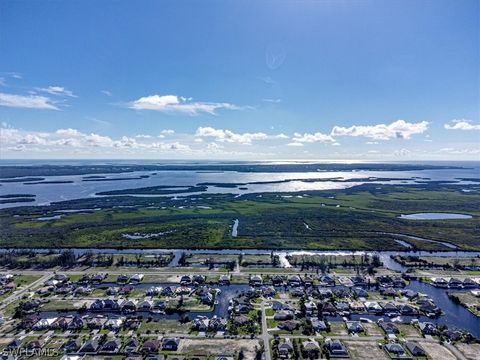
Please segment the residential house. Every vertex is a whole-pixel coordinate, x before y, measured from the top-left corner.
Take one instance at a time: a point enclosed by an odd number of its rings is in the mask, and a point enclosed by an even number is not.
[[[463,337],[463,333],[461,331],[453,329],[449,329],[445,331],[444,330],[443,334],[448,340],[453,341],[459,341]]]
[[[63,346],[64,351],[70,353],[76,352],[80,349],[81,345],[81,339],[79,338],[71,338],[67,340],[67,341]]]
[[[313,326],[314,331],[319,332],[326,331],[328,328],[328,326],[326,322],[322,320],[320,320],[316,318],[311,318],[312,328]]]
[[[275,286],[282,286],[284,284],[284,280],[283,276],[279,275],[273,275],[271,278],[272,284]]]
[[[90,354],[96,354],[100,347],[99,341],[96,339],[92,339],[85,342],[85,343],[81,348],[79,352],[81,353]]]
[[[418,314],[418,310],[412,306],[408,304],[404,304],[400,306],[399,310],[402,315],[414,315]]]
[[[309,301],[305,303],[305,307],[306,313],[307,316],[311,316],[317,312],[317,305],[316,303],[312,301]]]
[[[251,275],[250,278],[249,282],[251,286],[259,286],[263,285],[263,279],[261,275],[255,274],[253,275]]]
[[[415,342],[406,342],[405,345],[410,353],[414,356],[417,357],[422,357],[426,356],[425,350],[417,343]]]
[[[284,359],[288,358],[293,351],[293,348],[290,342],[288,341],[282,342],[284,343],[279,344],[277,349],[280,358]]]
[[[397,326],[393,323],[391,322],[379,321],[378,324],[383,330],[387,335],[394,334],[399,334],[399,330]]]
[[[448,282],[448,281],[443,278],[432,278],[432,285],[437,286],[435,287],[447,288],[449,283]]]
[[[360,333],[365,331],[363,327],[359,321],[346,321],[346,326],[349,333],[354,334]]]
[[[327,286],[331,287],[335,286],[335,277],[327,274],[328,275],[324,275],[320,276],[320,285],[323,286]]]
[[[329,358],[349,358],[348,350],[347,349],[343,343],[339,340],[333,340],[329,338],[328,337],[325,341],[325,346],[324,344],[325,349],[329,356]]]
[[[274,314],[274,320],[278,321],[282,321],[289,320],[294,318],[294,315],[292,311],[286,310],[281,310],[283,311],[279,311]]]
[[[150,312],[153,306],[153,303],[149,300],[146,299],[137,304],[137,310],[141,312]]]
[[[299,275],[293,274],[295,275],[289,275],[287,278],[288,285],[292,287],[298,287],[302,286],[302,281]]]
[[[134,353],[136,352],[139,346],[139,340],[135,337],[130,337],[125,344],[125,348],[124,349],[125,353],[129,354]]]
[[[124,284],[128,283],[129,279],[130,279],[128,275],[124,274],[122,274],[117,277],[117,283],[120,284]]]
[[[372,301],[367,301],[369,302],[365,302],[365,304],[366,310],[370,313],[376,314],[380,314],[383,312],[383,308],[382,307],[378,302]]]
[[[449,288],[458,289],[463,288],[463,281],[459,279],[455,278],[450,278],[449,283],[448,281],[448,286]]]
[[[142,348],[142,352],[145,353],[153,353],[158,352],[159,349],[161,345],[161,342],[158,340],[147,340],[143,343]]]
[[[162,350],[175,351],[177,350],[180,343],[180,339],[178,338],[164,338],[162,341]]]
[[[118,353],[119,349],[120,349],[122,344],[120,339],[116,338],[109,338],[111,339],[107,339],[100,349],[104,352],[113,353]]]
[[[138,284],[142,282],[144,278],[144,275],[142,274],[136,273],[131,276],[129,282],[131,284]]]
[[[180,280],[180,285],[183,286],[190,286],[193,282],[193,276],[191,275],[183,275]]]
[[[419,327],[423,335],[437,335],[438,333],[438,331],[436,325],[430,322],[419,322]]]
[[[212,331],[223,331],[226,329],[227,321],[225,318],[217,317],[218,316],[214,316],[209,320],[208,325],[208,329]]]
[[[405,358],[409,356],[405,356],[406,354],[404,347],[398,343],[389,343],[385,345],[384,344],[384,348],[392,359],[393,359]]]
[[[206,280],[206,276],[198,274],[197,274],[193,276],[193,283],[197,285],[199,285],[204,284]]]
[[[313,278],[311,276],[307,275],[305,275],[303,279],[303,282],[304,286],[309,287],[313,286]]]
[[[239,316],[235,316],[233,320],[234,323],[239,326],[243,326],[248,324],[252,322],[252,321],[248,316],[242,315],[237,315]]]
[[[149,296],[156,296],[160,295],[162,291],[162,287],[158,286],[151,286],[147,291],[146,295]]]
[[[128,299],[130,300],[124,300],[122,303],[120,307],[121,307],[122,312],[127,313],[131,313],[136,312],[137,308],[137,301],[133,299]]]
[[[276,326],[279,328],[279,329],[289,331],[291,332],[295,330],[299,327],[299,322],[294,320],[289,320],[281,322]]]
[[[313,340],[308,340],[310,341],[304,341],[302,344],[302,345],[304,352],[306,352],[310,354],[317,354],[320,352],[320,348],[319,343]]]
[[[83,328],[85,324],[84,320],[80,317],[78,316],[74,316],[68,327],[68,329],[73,330],[78,330]]]
[[[219,284],[222,285],[230,285],[231,280],[231,276],[228,274],[224,274],[220,276],[219,280]]]
[[[120,330],[124,322],[125,321],[121,318],[117,317],[113,318],[110,318],[105,322],[104,327],[105,328],[115,332]]]

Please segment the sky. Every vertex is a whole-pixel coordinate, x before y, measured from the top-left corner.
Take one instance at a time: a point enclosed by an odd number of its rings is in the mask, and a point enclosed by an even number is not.
[[[480,2],[476,0],[286,1],[211,0],[199,1],[66,1],[2,0],[0,4],[0,159],[217,159],[246,160],[293,159],[383,161],[432,160],[480,160]]]

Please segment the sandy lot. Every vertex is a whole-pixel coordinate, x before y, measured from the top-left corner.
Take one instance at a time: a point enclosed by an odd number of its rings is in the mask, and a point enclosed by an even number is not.
[[[396,324],[399,329],[404,335],[404,336],[411,337],[420,337],[421,335],[419,331],[412,325],[408,324]]]
[[[255,353],[255,346],[260,347],[259,340],[235,339],[186,339],[181,341],[178,352],[185,354],[190,353],[195,354],[233,355],[237,351],[244,350],[245,359],[254,359]]]
[[[360,360],[388,360],[390,359],[386,353],[382,349],[378,347],[378,343],[375,341],[346,341],[348,340],[342,342],[347,346],[351,359]]]
[[[427,342],[418,342],[432,359],[452,360],[456,360],[457,359],[448,349],[437,343]]]
[[[362,323],[362,325],[366,331],[369,336],[383,336],[384,334],[380,327],[377,324],[373,323]]]
[[[348,331],[345,326],[345,323],[340,321],[331,321],[330,323],[331,329],[331,333],[336,335],[339,336],[344,335],[348,335]]]
[[[467,359],[472,360],[478,360],[480,357],[480,344],[469,344],[459,343],[455,345],[464,355]]]

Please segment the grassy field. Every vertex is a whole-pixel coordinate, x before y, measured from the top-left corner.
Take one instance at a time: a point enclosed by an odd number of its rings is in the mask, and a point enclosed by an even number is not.
[[[409,186],[375,185],[370,184],[344,190],[291,194],[287,197],[277,193],[251,194],[236,198],[230,194],[209,194],[208,198],[188,197],[180,201],[167,198],[138,198],[130,197],[100,198],[69,201],[42,207],[28,207],[4,209],[0,211],[0,247],[26,247],[175,248],[276,248],[389,250],[393,249],[402,250],[403,246],[394,241],[396,237],[387,233],[399,233],[453,243],[466,250],[480,250],[480,194],[474,191],[465,193],[452,186],[426,185]],[[422,221],[399,219],[399,215],[414,212],[458,212],[472,215],[472,219],[443,221],[439,220]],[[66,214],[59,219],[39,222],[36,218],[52,215],[55,209],[66,208],[102,207],[99,211]],[[417,249],[434,250],[448,250],[444,246],[419,240],[409,240]],[[234,219],[239,219],[238,237],[231,236],[231,229]],[[136,233],[146,236],[140,239],[129,239],[124,236]],[[137,207],[117,208],[118,204],[133,204]]]

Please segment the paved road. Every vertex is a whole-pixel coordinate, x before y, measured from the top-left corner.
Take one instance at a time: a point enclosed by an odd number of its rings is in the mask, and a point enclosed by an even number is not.
[[[467,360],[467,358],[456,348],[451,344],[444,343],[446,344],[444,344],[458,359],[463,360]]]
[[[264,346],[265,352],[264,351],[265,359],[266,360],[271,360],[270,347],[270,342],[271,336],[268,332],[265,306],[265,302],[264,300],[261,304],[262,332],[260,336],[258,337],[264,342]]]
[[[25,293],[30,291],[35,288],[45,283],[52,275],[51,271],[50,273],[44,273],[42,277],[28,285],[24,288],[18,291],[15,291],[13,294],[6,298],[2,301],[0,306],[0,310],[4,308],[13,302],[19,300]]]

